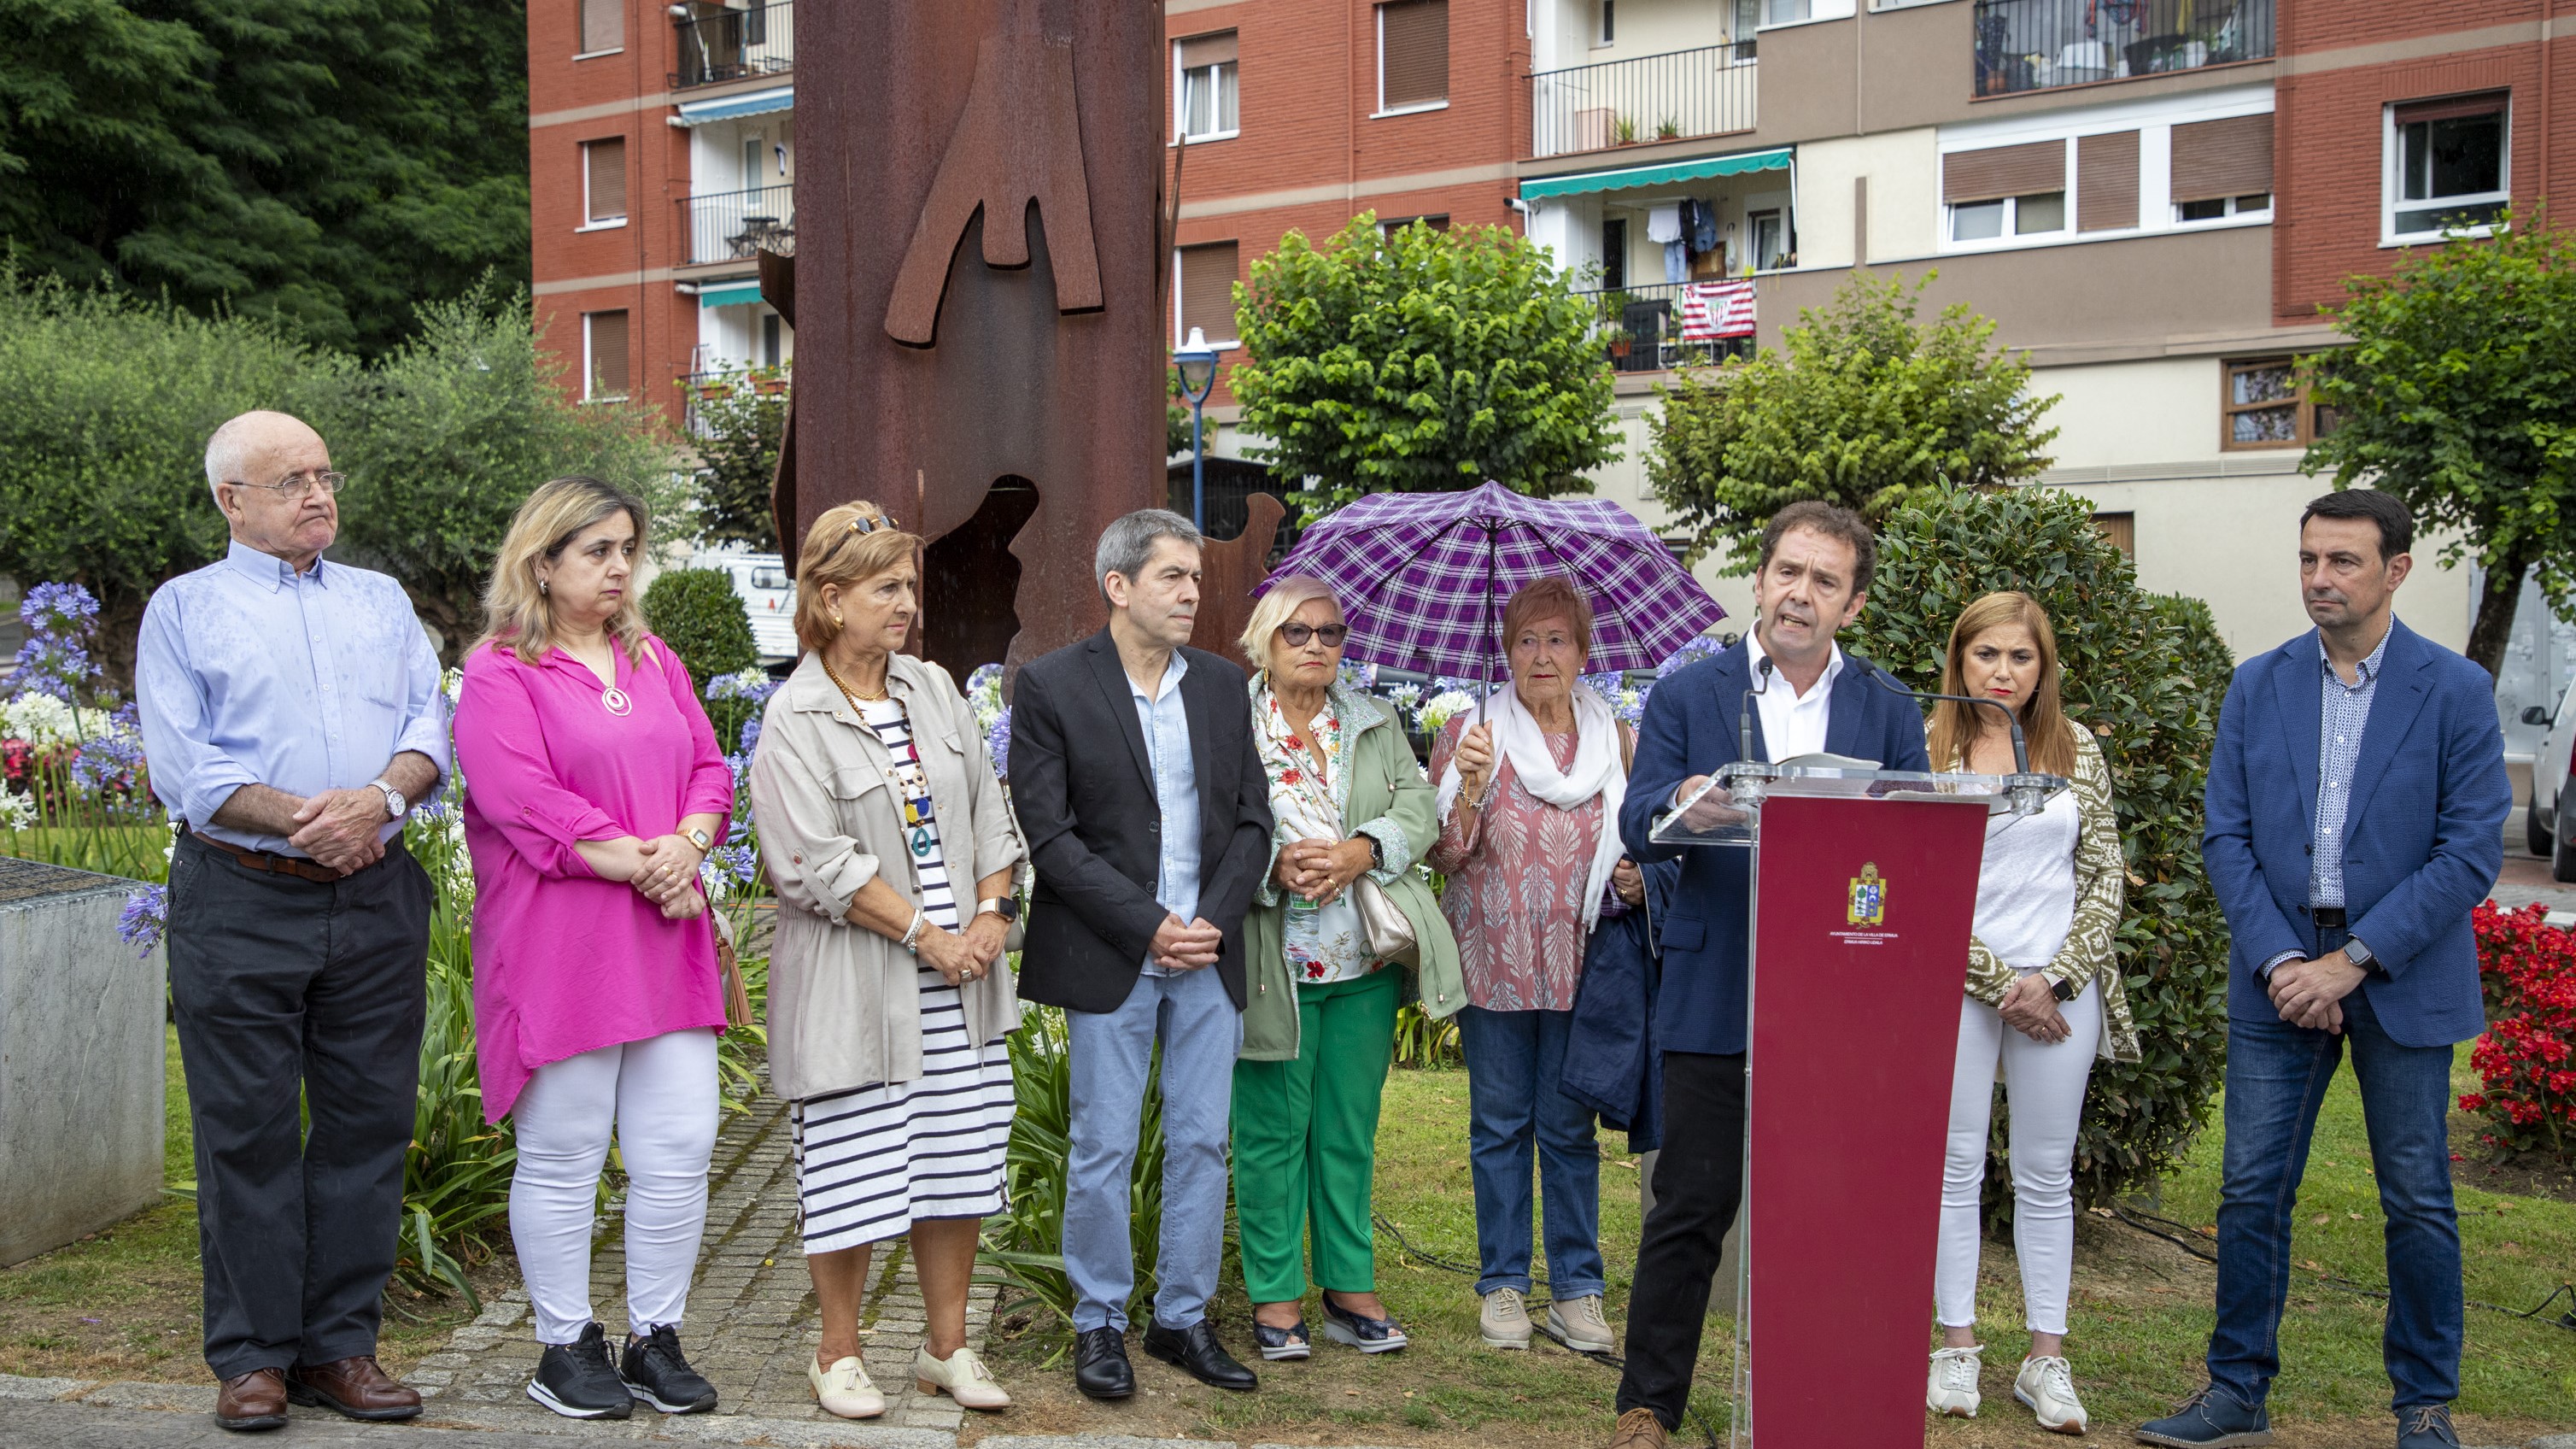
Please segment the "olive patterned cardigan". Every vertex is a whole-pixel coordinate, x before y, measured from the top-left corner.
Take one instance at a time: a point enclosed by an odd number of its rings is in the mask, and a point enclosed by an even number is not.
[[[2117,828],[2111,778],[2104,757],[2090,732],[2071,718],[2066,719],[2076,752],[2072,783],[2079,811],[2079,834],[2075,857],[2076,897],[2072,923],[2065,943],[2041,973],[2053,982],[2066,981],[2078,992],[2088,979],[2099,988],[2103,1022],[2097,1057],[2132,1062],[2142,1059],[2112,941],[2123,910],[2126,871]],[[2020,974],[1972,936],[1966,994],[1989,1005],[1998,1005]],[[1963,768],[1955,756],[1947,768]]]

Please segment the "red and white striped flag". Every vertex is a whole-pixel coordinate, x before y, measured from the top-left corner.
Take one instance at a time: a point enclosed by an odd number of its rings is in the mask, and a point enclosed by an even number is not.
[[[1750,335],[1756,332],[1754,282],[1750,279],[1729,279],[1690,284],[1683,289],[1678,309],[1680,339],[1687,341],[1709,341]]]

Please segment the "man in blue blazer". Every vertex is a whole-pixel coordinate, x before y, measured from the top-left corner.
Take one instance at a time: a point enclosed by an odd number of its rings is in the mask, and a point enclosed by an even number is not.
[[[1655,845],[1648,835],[1676,803],[1722,766],[1738,760],[1746,691],[1755,687],[1754,749],[1772,762],[1819,752],[1874,759],[1893,769],[1929,769],[1919,706],[1872,676],[1875,667],[1840,652],[1834,635],[1858,617],[1872,575],[1876,540],[1865,522],[1847,510],[1812,501],[1794,504],[1773,518],[1761,541],[1756,577],[1757,621],[1746,641],[1662,680],[1651,694],[1637,739],[1620,826],[1627,851],[1640,864],[1682,855],[1682,875],[1661,929],[1664,963],[1654,1027],[1663,1051],[1664,1135],[1632,1287],[1614,1449],[1659,1449],[1684,1414],[1714,1273],[1742,1193],[1748,1021],[1748,860],[1746,851]]]
[[[2264,1399],[2279,1366],[2277,1333],[2289,1281],[2293,1209],[2321,1099],[2349,1042],[2383,1207],[2390,1296],[2384,1347],[2401,1449],[2457,1445],[2449,1418],[2462,1342],[2461,1260],[2445,1126],[2454,1046],[2484,1029],[2471,911],[2496,881],[2511,798],[2489,674],[2395,621],[2392,598],[2411,568],[2412,517],[2391,494],[2351,489],[2314,500],[2302,517],[2299,554],[2304,603],[2317,629],[2241,665],[2224,702],[2206,793],[2205,863],[2231,929],[2228,1050],[2216,1324],[2206,1358],[2211,1382],[2170,1416],[2139,1428],[2140,1441],[2174,1447],[2270,1442]]]

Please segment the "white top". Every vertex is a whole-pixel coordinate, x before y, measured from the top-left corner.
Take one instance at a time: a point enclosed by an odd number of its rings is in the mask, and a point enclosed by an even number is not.
[[[2077,894],[2075,863],[2081,819],[2075,790],[2067,789],[2055,795],[2038,815],[2021,818],[1996,814],[1988,824],[1973,927],[1974,935],[2002,961],[2024,975],[2044,969],[2063,947],[2070,931]]]
[[[1760,661],[1767,657],[1757,628],[1746,633],[1749,676],[1761,688],[1753,697],[1770,763],[1825,752],[1829,720],[1829,705],[1834,683],[1846,663],[1837,643],[1833,648],[1829,663],[1812,688],[1801,696],[1777,668],[1766,685],[1760,679]]]

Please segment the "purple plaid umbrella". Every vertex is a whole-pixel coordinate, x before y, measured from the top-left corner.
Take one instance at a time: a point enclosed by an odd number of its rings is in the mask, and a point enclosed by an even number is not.
[[[1371,494],[1312,524],[1270,577],[1304,573],[1326,582],[1350,611],[1345,660],[1433,674],[1465,675],[1480,667],[1490,681],[1492,662],[1504,652],[1499,638],[1502,609],[1513,591],[1543,576],[1562,576],[1584,592],[1595,612],[1588,669],[1597,672],[1652,668],[1724,617],[1724,611],[1655,534],[1614,502],[1596,499],[1546,500],[1526,497],[1491,481],[1469,492]]]

